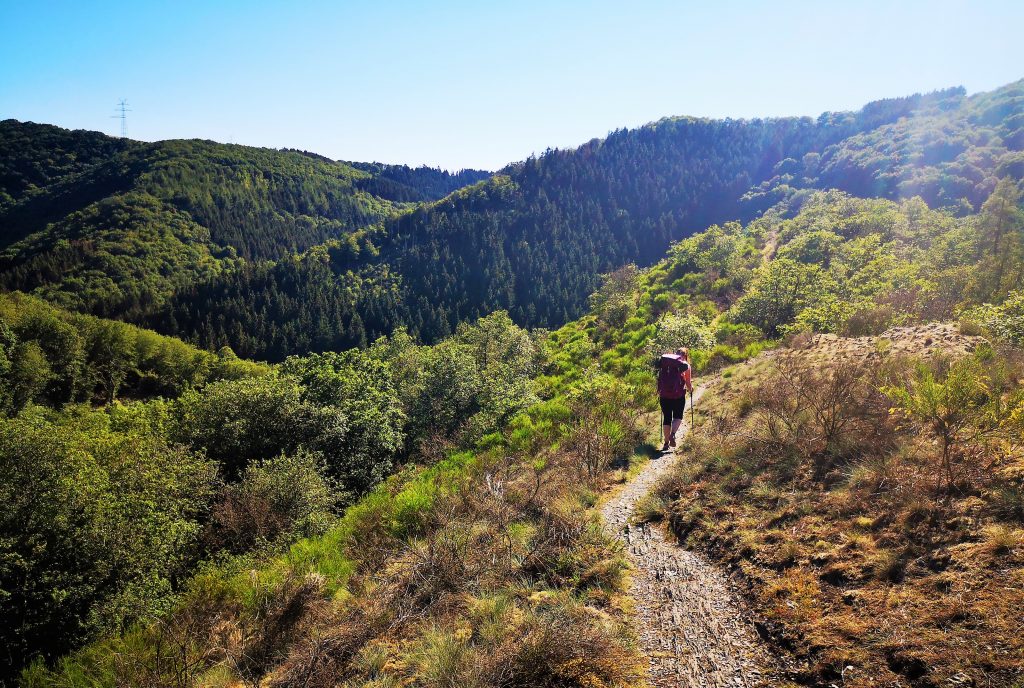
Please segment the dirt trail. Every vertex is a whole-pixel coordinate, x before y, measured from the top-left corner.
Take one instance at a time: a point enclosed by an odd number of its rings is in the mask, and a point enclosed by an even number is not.
[[[628,521],[636,502],[650,492],[658,480],[670,470],[677,457],[668,453],[651,461],[638,476],[601,509],[607,531],[624,541],[627,554],[634,568],[631,593],[636,605],[636,620],[641,649],[649,659],[649,682],[653,688],[665,688],[678,686],[747,688],[775,684],[778,672],[772,658],[750,621],[729,578],[703,556],[682,548],[660,528],[630,525]],[[699,400],[704,388],[698,388],[694,396]],[[680,438],[688,429],[688,421],[680,431]]]

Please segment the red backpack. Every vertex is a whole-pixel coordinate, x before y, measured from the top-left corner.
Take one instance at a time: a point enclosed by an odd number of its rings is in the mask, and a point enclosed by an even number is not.
[[[683,375],[690,365],[677,355],[669,354],[663,354],[659,361],[659,367],[657,389],[660,397],[670,399],[679,399],[685,396],[686,390]]]

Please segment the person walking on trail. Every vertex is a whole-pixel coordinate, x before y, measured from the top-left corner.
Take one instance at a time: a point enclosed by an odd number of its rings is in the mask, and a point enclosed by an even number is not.
[[[662,425],[664,438],[663,453],[676,446],[676,435],[684,417],[686,396],[687,391],[693,394],[692,371],[688,349],[680,348],[674,353],[665,353],[659,359],[656,365],[658,369],[658,379],[657,386],[662,414]]]

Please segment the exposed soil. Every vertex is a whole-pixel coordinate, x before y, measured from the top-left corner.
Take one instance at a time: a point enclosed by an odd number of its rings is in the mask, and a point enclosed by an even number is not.
[[[631,595],[636,605],[636,621],[641,650],[649,659],[649,683],[654,688],[685,686],[702,687],[750,687],[778,684],[780,670],[755,628],[732,581],[703,555],[684,549],[660,527],[629,524],[635,504],[648,493],[679,457],[666,454],[653,460],[601,510],[607,528],[624,542],[627,555],[634,568]],[[689,430],[685,424],[680,430],[680,438]],[[694,396],[699,400],[703,389],[697,389]]]
[[[780,362],[790,358],[796,358],[806,362],[826,361],[840,359],[861,360],[868,363],[886,356],[907,355],[927,358],[939,356],[959,357],[971,352],[986,340],[981,337],[961,334],[956,325],[949,323],[932,323],[923,325],[895,327],[878,336],[844,337],[828,334],[818,334],[808,338],[802,346],[790,349],[780,348],[777,352]]]

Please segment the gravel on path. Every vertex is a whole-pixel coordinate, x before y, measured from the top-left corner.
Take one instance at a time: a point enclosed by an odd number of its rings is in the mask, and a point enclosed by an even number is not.
[[[778,685],[781,673],[774,657],[755,629],[738,592],[728,576],[701,554],[684,549],[660,527],[630,524],[630,518],[636,502],[647,495],[680,458],[673,454],[664,454],[648,463],[639,475],[603,506],[601,511],[607,531],[622,540],[634,571],[630,593],[636,607],[635,622],[641,650],[649,658],[649,682],[652,687],[749,688]],[[689,430],[688,421],[680,430],[680,437]],[[693,396],[699,400],[704,388],[698,388]]]

